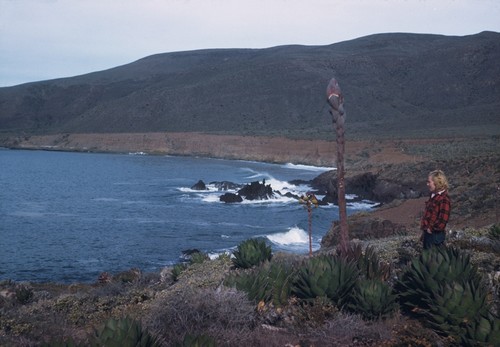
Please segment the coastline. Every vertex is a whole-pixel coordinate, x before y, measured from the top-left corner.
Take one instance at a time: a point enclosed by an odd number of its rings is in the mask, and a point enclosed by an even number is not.
[[[237,160],[249,160],[274,163],[289,163],[317,166],[335,166],[336,158],[336,141],[318,140],[292,139],[281,137],[205,134],[196,132],[182,133],[150,132],[152,133],[96,133],[36,135],[10,136],[0,136],[0,146],[12,149],[18,149],[87,152],[128,153],[144,153],[152,155],[166,155],[193,156]],[[349,140],[346,144],[346,151],[348,160],[347,167],[355,168],[361,162],[372,165],[421,160],[414,156],[408,155],[401,149],[402,142],[411,143],[420,140],[397,140],[358,141]],[[370,154],[374,149],[375,143],[378,148],[376,153]]]
[[[383,179],[397,183],[420,182],[429,171],[437,168],[444,169],[453,183],[452,194],[455,212],[452,217],[456,228],[471,227],[481,227],[498,222],[500,201],[498,186],[499,164],[498,144],[494,138],[487,136],[479,138],[462,137],[448,138],[372,139],[360,140],[346,139],[346,178],[370,172]],[[336,167],[336,141],[292,139],[286,137],[222,135],[193,132],[180,133],[160,132],[151,133],[94,133],[84,134],[16,135],[0,134],[0,146],[11,149],[111,153],[142,153],[152,155],[166,155],[254,161],[282,164],[290,163],[320,167]],[[369,213],[374,218],[379,218],[400,222],[412,230],[415,226],[415,217],[420,212],[421,206],[412,199],[402,199],[375,209]],[[484,201],[481,194],[489,197]]]

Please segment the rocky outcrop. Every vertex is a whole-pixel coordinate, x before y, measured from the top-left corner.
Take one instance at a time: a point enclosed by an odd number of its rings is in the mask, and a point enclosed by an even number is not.
[[[243,198],[239,195],[232,193],[226,193],[219,198],[219,199],[221,202],[230,203],[238,203],[243,201]]]
[[[207,190],[207,188],[205,184],[202,180],[199,180],[196,184],[191,187],[191,189],[196,190]]]
[[[248,200],[266,200],[274,196],[273,189],[272,191],[271,185],[265,185],[265,181],[261,183],[257,181],[254,181],[240,189],[238,192],[238,194]]]
[[[417,198],[426,194],[427,189],[424,182],[400,181],[394,181],[382,178],[375,174],[369,172],[350,177],[346,177],[345,181],[347,194],[352,194],[356,195],[358,200],[370,200],[384,203],[388,203],[396,199],[404,199]],[[337,172],[333,170],[322,174],[315,178],[311,183],[312,187],[317,190],[319,194],[324,195],[323,201],[330,203],[337,203],[338,199],[337,184]]]
[[[246,185],[237,192],[237,194],[231,193],[227,193],[219,197],[220,201],[228,203],[242,202],[243,198],[247,200],[266,200],[273,197],[274,193],[270,185],[265,185],[265,181],[261,182],[255,181]]]

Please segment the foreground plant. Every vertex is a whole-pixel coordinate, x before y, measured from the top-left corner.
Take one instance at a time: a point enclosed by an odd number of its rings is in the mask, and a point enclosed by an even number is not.
[[[350,243],[346,250],[342,252],[339,248],[337,255],[342,258],[343,258],[347,261],[352,261],[356,262],[357,266],[360,271],[360,275],[367,279],[373,279],[386,280],[389,278],[391,271],[390,265],[381,261],[378,255],[373,247],[369,246],[363,251],[361,244],[356,244]]]
[[[254,271],[249,273],[243,273],[227,280],[226,284],[230,286],[234,286],[239,290],[246,292],[250,300],[257,302],[262,301],[266,303],[272,302],[275,307],[283,306],[287,303],[291,293],[291,288],[293,277],[295,272],[291,265],[281,262],[273,262],[271,263],[266,263]]]
[[[244,241],[238,245],[237,249],[234,253],[233,263],[236,267],[240,268],[247,269],[260,264],[266,261],[271,260],[272,255],[272,251],[271,247],[267,245],[263,239],[249,239]]]
[[[397,303],[397,296],[392,292],[392,288],[387,284],[378,280],[369,280],[365,279],[359,281],[354,288],[353,292],[349,297],[347,307],[348,310],[361,315],[364,319],[371,320],[390,317],[397,311],[399,307]]]
[[[111,317],[103,326],[99,331],[96,331],[96,336],[90,346],[122,347],[126,346],[143,347],[155,347],[160,346],[158,342],[150,333],[143,329],[139,323],[130,318],[115,319]]]
[[[467,331],[462,338],[462,344],[465,346],[500,346],[500,321],[499,317],[489,313],[486,315],[482,315],[479,317],[467,327]]]
[[[435,247],[429,250],[424,251],[418,259],[414,259],[396,286],[403,311],[422,319],[424,323],[441,335],[452,336],[458,343],[468,331],[478,324],[478,320],[488,315],[489,307],[487,300],[488,291],[476,268],[470,261],[469,256],[455,249],[440,247]]]
[[[298,271],[296,278],[293,284],[293,293],[302,299],[313,299],[319,297],[326,297],[331,300],[338,306],[342,305],[349,292],[352,290],[359,276],[359,271],[355,262],[336,257],[329,255],[322,255],[307,259]]]

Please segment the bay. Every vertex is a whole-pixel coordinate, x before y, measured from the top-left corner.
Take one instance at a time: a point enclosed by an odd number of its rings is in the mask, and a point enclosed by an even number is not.
[[[208,191],[197,191],[190,188],[200,179],[207,183],[218,181],[229,181],[240,184],[264,180],[276,191],[302,194],[310,188],[306,185],[292,186],[291,180],[310,180],[328,169],[296,165],[186,157],[156,156],[132,154],[111,154],[13,150],[1,149],[0,154],[0,279],[11,279],[16,281],[93,282],[101,272],[115,273],[136,267],[145,272],[154,271],[181,261],[184,250],[197,249],[214,257],[223,252],[231,252],[241,241],[254,237],[264,237],[274,250],[307,254],[309,248],[307,211],[295,199],[278,196],[269,200],[227,204],[220,202],[219,197],[225,193],[210,185]],[[338,215],[338,209],[333,205],[314,209],[312,225],[314,250],[319,248],[321,239]],[[370,203],[350,206],[349,212],[370,208]]]

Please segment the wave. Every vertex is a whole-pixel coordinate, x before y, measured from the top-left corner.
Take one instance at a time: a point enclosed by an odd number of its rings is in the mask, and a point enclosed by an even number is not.
[[[325,171],[336,170],[336,168],[334,167],[323,167],[306,165],[300,164],[286,163],[286,164],[281,167],[283,167],[289,169],[305,170],[310,171]]]
[[[286,232],[278,233],[265,236],[272,242],[276,244],[285,246],[303,244],[307,244],[309,241],[308,235],[306,231],[296,226],[291,228]]]
[[[376,207],[380,205],[381,204],[376,202],[365,200],[358,202],[347,202],[346,204],[349,208],[357,210],[365,210],[370,209]]]

